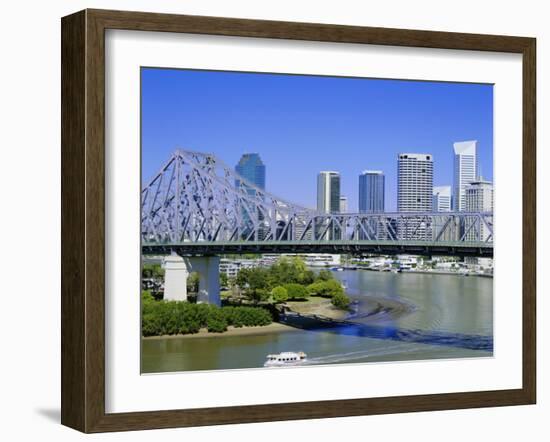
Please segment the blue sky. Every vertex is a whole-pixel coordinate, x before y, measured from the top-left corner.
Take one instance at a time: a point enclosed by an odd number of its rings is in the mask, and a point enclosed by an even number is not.
[[[336,170],[342,174],[341,194],[348,196],[350,212],[358,209],[358,175],[365,169],[383,170],[386,176],[386,211],[396,209],[397,175],[397,154],[401,152],[431,153],[434,158],[434,185],[452,185],[453,142],[474,139],[478,140],[478,155],[484,178],[493,180],[493,89],[491,85],[414,81],[229,72],[142,68],[142,179],[144,185],[154,176],[176,148],[181,148],[212,153],[233,167],[244,152],[258,152],[266,165],[266,189],[279,197],[310,207],[316,206],[316,176],[320,170]]]

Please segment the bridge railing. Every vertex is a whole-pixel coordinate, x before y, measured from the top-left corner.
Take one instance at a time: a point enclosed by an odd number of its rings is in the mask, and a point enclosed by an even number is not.
[[[255,220],[249,215],[244,222],[219,220],[214,217],[208,219],[192,215],[184,216],[179,224],[174,224],[174,219],[168,219],[166,224],[161,223],[157,226],[146,223],[142,226],[142,240],[146,243],[221,242],[264,241],[345,241],[350,242],[373,241],[417,241],[436,242],[484,243],[493,244],[493,213],[441,213],[432,213],[337,214],[293,214],[286,217],[278,216],[273,223],[269,216],[258,216]]]

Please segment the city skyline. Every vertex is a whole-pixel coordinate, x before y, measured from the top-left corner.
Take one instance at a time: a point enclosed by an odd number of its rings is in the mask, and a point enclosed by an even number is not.
[[[426,211],[429,204],[434,212],[448,212],[452,210],[458,211],[462,210],[471,211],[473,207],[468,207],[467,201],[464,208],[453,207],[457,199],[453,193],[461,188],[466,195],[470,188],[481,183],[493,185],[491,181],[485,180],[479,173],[479,167],[477,163],[474,170],[475,180],[466,181],[463,185],[455,188],[456,184],[439,186],[433,186],[433,162],[429,154],[408,153],[410,154],[400,154],[398,158],[398,165],[403,156],[426,157],[431,164],[430,179],[430,185],[423,190],[424,194],[428,195],[431,187],[432,194],[431,203],[427,197],[421,207],[412,208],[402,207],[396,211]],[[364,170],[359,176],[358,187],[358,213],[384,213],[385,175],[383,171]],[[347,196],[340,193],[340,185],[341,177],[339,171],[320,171],[317,177],[317,210],[326,213],[335,213],[337,204],[341,213],[349,213],[349,200]],[[234,170],[247,180],[260,188],[265,189],[266,166],[258,153],[244,153]],[[416,195],[418,191],[418,182],[415,177],[408,177],[408,185]],[[455,159],[455,167],[457,162],[456,145],[471,144],[475,146],[476,140],[471,141],[454,143]],[[456,172],[453,181],[462,174]],[[402,177],[398,172],[398,189],[399,181]],[[337,185],[336,191],[332,191],[335,183]]]
[[[200,71],[143,69],[142,74],[142,152],[143,158],[142,183],[149,182],[176,147],[212,153],[224,159],[227,164],[234,166],[245,152],[257,152],[268,167],[265,189],[282,198],[310,208],[316,208],[316,177],[321,170],[339,170],[341,177],[341,195],[348,197],[348,211],[359,212],[358,177],[363,169],[382,170],[386,178],[385,211],[395,211],[397,207],[397,165],[395,159],[399,152],[430,152],[434,159],[434,186],[453,185],[453,144],[459,140],[478,139],[478,157],[483,166],[485,178],[492,180],[492,86],[488,85],[287,75]],[[289,177],[299,177],[299,186]]]

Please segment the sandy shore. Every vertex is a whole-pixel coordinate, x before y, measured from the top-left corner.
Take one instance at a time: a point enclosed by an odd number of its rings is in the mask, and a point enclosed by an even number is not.
[[[229,326],[226,332],[220,333],[214,333],[208,332],[206,328],[201,329],[198,333],[192,334],[166,335],[158,336],[142,337],[142,339],[182,339],[205,338],[215,338],[237,336],[250,336],[267,334],[275,332],[294,331],[297,329],[296,328],[280,323],[274,322],[266,326],[258,326],[237,328]]]
[[[331,303],[330,299],[319,297],[310,297],[308,301],[294,301],[286,303],[290,308],[294,312],[306,315],[315,315],[324,316],[333,319],[342,319],[346,317],[349,312],[335,307]]]

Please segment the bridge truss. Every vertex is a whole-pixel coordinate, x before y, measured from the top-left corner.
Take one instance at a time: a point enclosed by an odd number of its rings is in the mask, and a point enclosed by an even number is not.
[[[141,204],[141,231],[144,250],[152,250],[157,246],[177,246],[189,249],[214,250],[223,244],[230,248],[237,245],[256,245],[261,249],[277,250],[310,245],[310,249],[325,250],[328,245],[350,246],[365,245],[413,245],[450,246],[475,250],[482,249],[492,254],[493,234],[493,212],[475,213],[459,212],[399,213],[322,213],[287,201],[261,189],[240,176],[230,167],[212,155],[198,152],[177,150],[154,178],[142,189]]]

